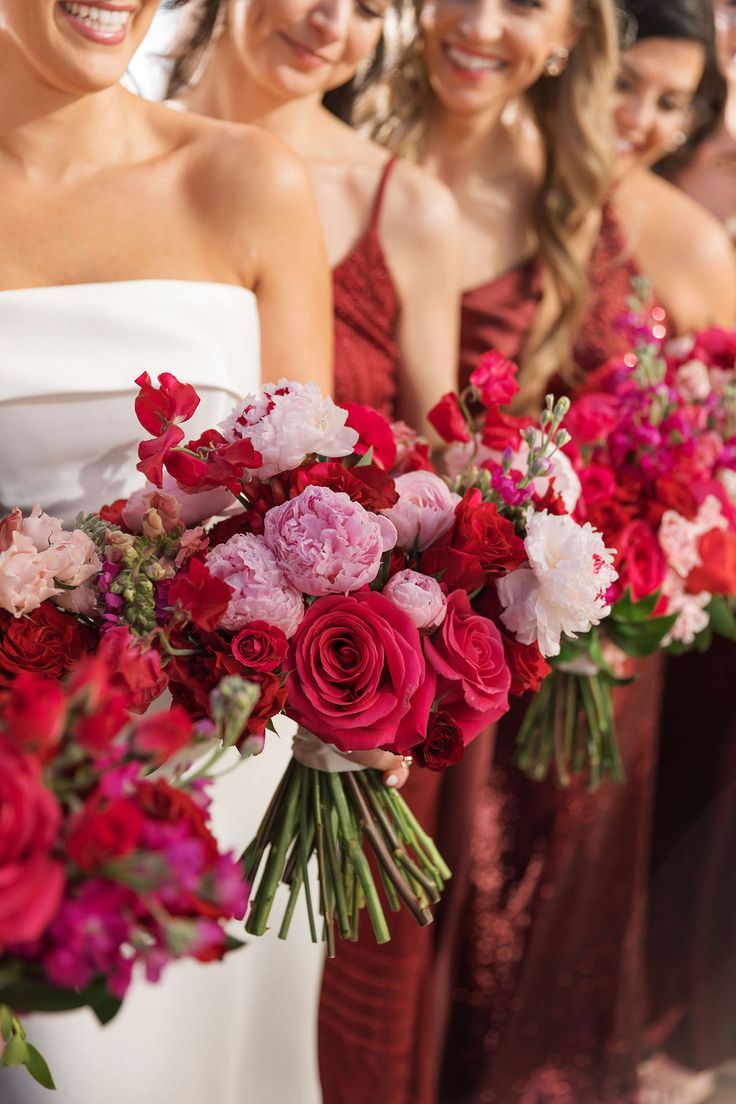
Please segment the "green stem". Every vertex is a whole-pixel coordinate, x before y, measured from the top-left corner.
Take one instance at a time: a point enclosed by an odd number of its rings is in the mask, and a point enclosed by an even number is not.
[[[274,842],[271,847],[265,871],[251,908],[246,925],[246,931],[254,935],[262,935],[266,930],[276,892],[280,881],[288,848],[295,831],[299,807],[299,800],[302,781],[301,775],[297,773],[294,777],[287,796],[284,814]]]

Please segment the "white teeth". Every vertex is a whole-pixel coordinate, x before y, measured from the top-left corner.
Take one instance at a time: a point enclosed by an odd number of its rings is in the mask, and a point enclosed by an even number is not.
[[[70,0],[61,0],[61,5],[66,11],[101,35],[116,36],[128,25],[131,15],[131,11],[105,9],[86,4],[75,3]]]
[[[473,54],[467,53],[456,47],[448,45],[446,48],[447,55],[453,63],[464,69],[471,71],[483,71],[487,72],[500,70],[504,66],[504,62],[495,58],[489,58]]]

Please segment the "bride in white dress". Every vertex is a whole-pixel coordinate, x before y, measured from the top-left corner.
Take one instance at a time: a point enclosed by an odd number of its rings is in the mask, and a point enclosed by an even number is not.
[[[0,388],[0,504],[27,508],[36,500],[66,520],[134,489],[137,427],[133,411],[134,377],[168,371],[197,386],[204,400],[192,428],[215,424],[238,397],[257,388],[262,374],[314,380],[329,391],[331,350],[329,279],[314,205],[302,165],[277,141],[261,132],[181,115],[138,99],[117,85],[153,17],[159,0],[99,0],[98,6],[57,0],[0,0]],[[87,1011],[62,1017],[34,1018],[32,1031],[56,1073],[59,1104],[169,1104],[309,1103],[317,1098],[307,1061],[294,1062],[311,1044],[313,1025],[288,1018],[300,999],[270,1002],[272,971],[284,995],[291,971],[309,985],[319,966],[316,952],[306,972],[300,965],[311,949],[294,937],[288,945],[250,946],[215,966],[174,965],[159,988],[136,982],[120,1018],[101,1031]],[[287,742],[274,739],[264,756],[217,784],[216,823],[222,840],[235,848],[247,842],[288,753]],[[0,1069],[0,1101],[21,1104],[51,1099],[20,1071]],[[263,1053],[263,1040],[272,1040],[272,1057]]]

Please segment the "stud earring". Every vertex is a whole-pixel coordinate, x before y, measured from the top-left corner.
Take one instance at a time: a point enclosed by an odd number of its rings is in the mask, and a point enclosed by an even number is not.
[[[686,143],[688,139],[687,133],[683,130],[678,130],[672,135],[671,142],[671,148],[674,150],[678,149]]]
[[[549,77],[559,77],[565,69],[569,58],[569,53],[568,48],[560,47],[548,58],[545,67],[545,74]]]

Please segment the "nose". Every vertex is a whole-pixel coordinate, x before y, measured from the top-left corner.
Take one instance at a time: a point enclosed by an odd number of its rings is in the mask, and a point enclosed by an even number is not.
[[[458,29],[468,43],[481,44],[497,41],[501,36],[503,28],[503,19],[502,4],[497,0],[473,0],[463,5],[465,10],[458,23]]]
[[[324,42],[332,42],[340,39],[345,35],[350,15],[353,0],[321,0],[321,2],[314,4],[308,14],[308,22],[320,35]]]
[[[628,138],[643,140],[651,133],[656,124],[656,113],[655,106],[647,96],[631,94],[626,96],[618,112],[619,121],[626,130]]]

